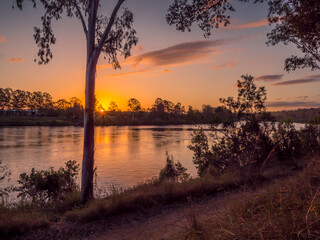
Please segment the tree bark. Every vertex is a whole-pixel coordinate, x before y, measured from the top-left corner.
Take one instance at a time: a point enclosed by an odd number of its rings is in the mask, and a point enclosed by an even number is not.
[[[93,198],[93,179],[94,169],[93,171],[94,163],[94,122],[95,100],[95,76],[96,68],[95,64],[89,62],[87,66],[86,75],[86,83],[85,96],[86,94],[84,117],[84,135],[83,156],[82,167],[81,190],[81,202],[85,202],[92,198]]]
[[[99,54],[96,53],[95,48],[95,34],[98,4],[98,0],[90,1],[90,7],[88,19],[88,30],[86,35],[87,41],[87,56],[86,75],[85,98],[84,125],[84,136],[83,155],[82,166],[81,189],[81,202],[83,203],[93,198],[93,179],[94,169],[93,171],[94,163],[94,123],[95,101],[95,86],[96,66]]]

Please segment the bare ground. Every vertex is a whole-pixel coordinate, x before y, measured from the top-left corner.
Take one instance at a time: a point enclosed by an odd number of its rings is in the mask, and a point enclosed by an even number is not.
[[[187,225],[191,215],[194,214],[198,220],[203,221],[218,217],[225,211],[230,201],[241,201],[256,193],[261,189],[274,184],[279,181],[285,181],[287,178],[281,177],[277,179],[263,183],[258,187],[252,187],[252,189],[244,189],[241,186],[239,190],[223,191],[210,196],[204,196],[200,199],[188,199],[188,201],[147,209],[134,213],[128,213],[120,216],[112,217],[88,223],[78,223],[58,222],[54,224],[48,229],[44,229],[35,231],[23,236],[14,238],[17,240],[19,239],[30,240],[32,239],[45,240],[87,239],[98,240],[159,240],[166,239],[180,231]]]
[[[164,208],[159,214],[143,219],[132,219],[125,223],[117,226],[115,225],[110,227],[103,233],[98,234],[96,237],[91,236],[86,239],[103,240],[146,240],[144,239],[153,240],[158,240],[167,239],[178,231],[180,231],[187,225],[191,215],[194,214],[198,220],[203,221],[217,217],[225,210],[226,203],[233,200],[240,200],[247,197],[251,192],[235,191],[222,193],[200,200],[190,200],[188,203],[171,206]]]

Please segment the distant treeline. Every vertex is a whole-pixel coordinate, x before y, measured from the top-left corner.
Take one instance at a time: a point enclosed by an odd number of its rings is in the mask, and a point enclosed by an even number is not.
[[[157,98],[152,106],[146,109],[142,108],[140,101],[134,98],[130,98],[127,104],[127,111],[122,112],[113,100],[107,110],[96,100],[95,115],[96,125],[158,125],[181,124],[198,124],[227,123],[232,120],[232,112],[221,106],[217,107],[213,107],[209,105],[203,105],[201,110],[195,109],[191,106],[185,108],[180,102],[176,103],[168,100]],[[74,96],[68,100],[62,99],[55,101],[49,93],[39,91],[31,92],[17,89],[13,90],[10,88],[0,88],[0,116],[2,116],[0,120],[0,125],[29,125],[82,125],[84,108],[80,99]],[[284,121],[289,118],[294,122],[307,122],[320,123],[320,108],[313,108],[309,109],[301,109],[289,111],[270,112],[276,121]],[[54,118],[54,122],[49,120]]]
[[[228,122],[231,118],[232,112],[223,107],[213,107],[209,105],[203,105],[201,110],[195,109],[189,105],[187,111],[183,105],[179,102],[175,104],[171,101],[159,98],[157,98],[152,106],[146,109],[142,108],[139,100],[132,98],[127,103],[128,108],[126,112],[122,112],[113,100],[107,110],[96,100],[95,112],[96,125],[136,125],[155,124],[159,125],[172,124],[197,124]],[[64,99],[60,99],[57,101],[53,101],[52,97],[49,93],[40,91],[32,92],[17,89],[13,90],[10,88],[0,88],[0,114],[2,118],[0,125],[15,125],[17,119],[14,119],[14,124],[9,124],[8,121],[13,118],[19,116],[18,121],[26,120],[26,117],[51,118],[55,117],[69,121],[76,125],[81,125],[83,118],[83,114],[84,108],[79,98],[73,97],[68,100]],[[47,121],[44,125],[51,125]]]
[[[281,111],[271,112],[271,114],[277,122],[278,121],[284,121],[290,118],[293,122],[302,123],[310,122],[316,124],[320,124],[320,108],[311,108],[309,109],[305,109],[289,110],[285,110]]]

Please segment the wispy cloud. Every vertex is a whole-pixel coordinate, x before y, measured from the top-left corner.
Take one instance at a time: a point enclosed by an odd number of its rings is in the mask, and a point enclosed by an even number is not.
[[[320,107],[320,102],[312,101],[276,101],[272,102],[267,102],[266,105],[268,107],[298,107]]]
[[[11,63],[19,63],[24,62],[24,59],[22,58],[16,57],[12,57],[14,58],[10,58],[8,61]]]
[[[221,65],[215,65],[210,68],[215,69],[218,70],[216,69],[227,68],[234,67],[235,66],[235,62],[233,61],[229,61],[231,62],[227,62]]]
[[[267,26],[269,23],[267,18],[265,18],[255,21],[245,23],[237,25],[231,25],[227,27],[230,29],[245,29],[256,28],[260,27]]]
[[[138,51],[142,51],[143,49],[142,45],[138,45],[133,48]]]
[[[299,96],[295,98],[298,99],[305,100],[309,98],[309,96]]]
[[[4,36],[0,36],[0,43],[2,43],[7,41],[5,37]]]
[[[286,81],[275,83],[271,85],[275,86],[281,86],[288,85],[303,84],[308,83],[319,82],[320,80],[320,75],[312,75],[310,76],[306,76],[299,79],[297,79]]]
[[[132,75],[141,74],[150,73],[153,71],[143,70],[141,71],[134,71],[122,73],[108,75],[105,77],[123,77]]]
[[[282,74],[275,74],[273,75],[265,75],[259,76],[255,78],[256,81],[260,81],[269,82],[278,81],[282,79],[284,75]]]
[[[141,54],[128,59],[132,63],[132,67],[136,67],[140,64],[155,66],[159,67],[166,66],[172,66],[188,64],[197,62],[201,62],[214,54],[218,54],[218,47],[235,41],[235,39],[219,39],[221,40],[202,41],[186,42],[168,47],[166,48]]]

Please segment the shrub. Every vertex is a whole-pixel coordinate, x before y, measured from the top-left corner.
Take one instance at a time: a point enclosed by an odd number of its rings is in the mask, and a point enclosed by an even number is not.
[[[302,130],[301,128],[300,134],[303,147],[302,152],[305,154],[311,154],[309,153],[315,154],[319,154],[320,152],[320,126],[318,125],[310,124],[306,124],[304,128]]]
[[[6,165],[2,165],[1,159],[0,161],[0,182],[5,180],[9,180],[9,178],[11,174],[11,173],[8,169]],[[3,188],[0,187],[0,198],[3,202],[4,201],[4,197],[7,196],[11,189],[11,187]]]
[[[212,142],[211,150],[209,149],[208,138],[201,128],[193,133],[190,148],[194,153],[193,161],[197,168],[199,176],[203,176],[209,167],[216,169],[221,172],[230,167],[233,168],[235,167],[240,168],[253,164],[255,166],[260,166],[267,157],[274,146],[271,139],[271,134],[274,128],[274,124],[270,121],[270,117],[265,112],[265,108],[264,103],[266,99],[266,93],[264,87],[257,88],[253,81],[253,76],[242,76],[242,80],[238,80],[238,95],[237,99],[230,97],[226,99],[220,99],[220,102],[224,104],[228,110],[232,111],[234,117],[233,121],[222,129],[212,125],[210,134]]]
[[[291,120],[289,118],[287,121],[283,122],[277,124],[277,128],[273,136],[273,139],[275,143],[275,149],[278,157],[280,161],[293,161],[293,159],[300,157],[302,154],[302,143],[300,138],[299,133],[295,128]]]
[[[21,197],[25,199],[30,199],[34,202],[37,202],[42,204],[53,200],[58,201],[64,200],[71,192],[75,191],[78,187],[76,181],[76,177],[79,171],[79,164],[71,160],[65,163],[65,168],[62,167],[56,171],[52,167],[48,170],[35,170],[33,167],[29,176],[27,173],[21,174],[18,182],[21,186],[16,189],[19,192],[18,197]]]
[[[179,161],[176,163],[174,163],[173,156],[166,153],[166,158],[167,156],[165,167],[160,171],[159,176],[159,180],[161,181],[168,180],[174,182],[178,182],[178,181],[182,182],[187,180],[189,178],[190,174],[187,173],[187,169],[184,167],[182,165]]]

